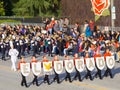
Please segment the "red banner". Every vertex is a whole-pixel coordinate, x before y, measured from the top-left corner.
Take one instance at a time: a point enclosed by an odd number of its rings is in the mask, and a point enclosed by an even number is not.
[[[110,0],[91,0],[92,5],[94,13],[96,14],[94,15],[98,15],[101,16],[105,10],[109,8],[110,4]]]

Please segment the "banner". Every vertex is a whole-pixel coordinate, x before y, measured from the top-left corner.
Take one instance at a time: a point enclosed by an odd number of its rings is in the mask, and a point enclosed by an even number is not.
[[[84,58],[78,59],[75,60],[75,64],[74,65],[74,61],[73,59],[60,61],[54,61],[54,68],[52,65],[52,61],[47,62],[43,62],[42,65],[43,63],[43,68],[41,67],[41,62],[33,63],[32,62],[32,67],[31,69],[33,73],[37,76],[40,75],[42,70],[44,71],[44,74],[52,74],[53,68],[57,74],[61,74],[62,73],[64,68],[65,68],[65,69],[68,73],[72,73],[73,72],[75,68],[80,72],[82,72],[86,69],[85,68],[89,69],[87,70],[92,71],[96,68],[100,69],[98,70],[103,70],[105,67],[106,66],[110,69],[114,68],[115,64],[115,61],[114,56],[108,56],[107,58],[106,56],[106,60],[105,62],[104,57],[100,57],[96,58],[96,62],[95,63],[94,58],[86,58],[86,67],[85,67],[84,60]],[[30,63],[24,63],[20,65],[20,68],[21,72],[24,76],[28,76],[30,73]],[[64,66],[63,64],[64,62]],[[96,63],[96,67],[95,65]]]
[[[114,68],[115,64],[114,56],[107,56],[106,59],[106,64],[109,69],[110,69]]]
[[[96,58],[96,65],[99,70],[103,70],[105,67],[105,62],[104,57],[100,57]]]
[[[75,65],[76,69],[80,72],[84,71],[85,66],[84,62],[84,58],[82,59],[75,59]]]
[[[40,75],[41,71],[41,62],[36,62],[38,63],[32,63],[32,70],[33,74],[37,76]]]
[[[54,61],[54,69],[57,74],[61,74],[63,71],[63,61]]]
[[[106,16],[110,15],[109,7],[110,5],[110,0],[91,0],[92,6],[92,11],[94,12],[95,16],[95,20],[97,21],[100,17],[101,16]]]
[[[65,62],[65,69],[68,73],[72,73],[74,69],[74,61],[72,60],[67,60],[63,61]]]
[[[51,73],[53,69],[52,68],[52,61],[48,61],[50,62],[43,62],[43,70],[45,74],[50,74]]]
[[[28,76],[30,73],[30,63],[23,63],[21,64],[20,65],[20,69],[23,76]]]
[[[93,71],[95,69],[95,65],[94,58],[86,58],[86,66],[89,71]]]

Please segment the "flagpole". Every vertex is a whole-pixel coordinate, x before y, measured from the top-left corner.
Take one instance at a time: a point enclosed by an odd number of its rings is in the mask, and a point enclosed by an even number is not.
[[[111,28],[113,32],[115,25],[115,23],[113,17],[113,13],[112,9],[114,5],[114,2],[115,1],[111,0]]]

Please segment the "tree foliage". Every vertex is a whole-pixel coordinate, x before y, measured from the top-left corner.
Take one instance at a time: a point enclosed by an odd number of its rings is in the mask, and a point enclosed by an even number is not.
[[[3,6],[5,13],[6,16],[9,16],[13,14],[12,10],[13,6],[12,4],[14,0],[13,1],[11,0],[1,0],[2,3],[3,1]]]
[[[51,16],[51,14],[56,15],[60,14],[59,13],[60,5],[60,0],[20,0],[16,3],[14,3],[14,6],[13,11],[15,15],[19,15],[22,16],[20,15],[24,16],[28,15],[30,16],[34,16],[49,15],[50,14]]]
[[[5,11],[3,6],[3,2],[0,2],[0,16],[1,16],[5,15]]]

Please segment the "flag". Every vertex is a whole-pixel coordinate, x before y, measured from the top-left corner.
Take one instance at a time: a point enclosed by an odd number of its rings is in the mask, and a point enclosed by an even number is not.
[[[95,16],[95,21],[97,21],[100,17],[101,16],[106,16],[110,15],[109,7],[110,5],[110,0],[91,0],[92,6],[92,11],[94,12]]]

